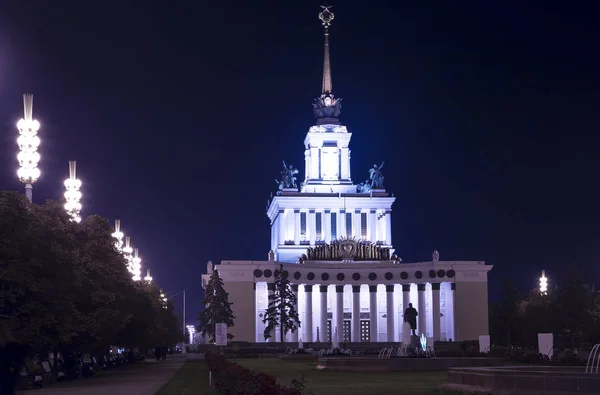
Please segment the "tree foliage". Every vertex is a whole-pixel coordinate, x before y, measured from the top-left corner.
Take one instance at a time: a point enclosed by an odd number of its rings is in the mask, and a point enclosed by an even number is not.
[[[163,307],[160,302],[158,289],[152,284],[132,282],[123,257],[114,246],[111,228],[107,220],[98,216],[90,216],[79,224],[70,221],[62,205],[56,202],[49,202],[40,206],[32,204],[19,193],[0,191],[0,319],[6,320],[17,338],[31,347],[32,351],[66,350],[93,351],[105,350],[109,345],[135,346],[142,347],[160,342],[167,344],[176,342],[178,330],[171,306]]]
[[[290,286],[287,273],[283,268],[283,264],[280,264],[280,269],[275,271],[274,292],[268,298],[268,307],[262,322],[267,324],[264,333],[265,340],[271,337],[271,333],[275,328],[279,327],[281,342],[284,342],[286,333],[290,332],[294,332],[299,328],[300,324],[298,313],[296,309],[297,302],[297,298]]]
[[[205,307],[198,315],[200,323],[197,329],[203,336],[208,335],[210,343],[215,342],[216,323],[226,323],[228,328],[233,326],[235,317],[231,308],[231,304],[228,299],[228,293],[225,291],[223,282],[219,275],[217,270],[214,270],[206,286],[205,293]],[[228,333],[227,336],[230,341],[234,336]]]
[[[490,333],[495,344],[522,347],[537,347],[537,334],[542,333],[553,333],[565,339],[563,346],[574,348],[576,339],[581,341],[595,343],[600,341],[600,296],[593,294],[584,284],[582,275],[574,265],[569,265],[562,276],[558,277],[556,287],[548,290],[546,294],[541,294],[538,289],[533,290],[525,297],[520,297],[512,283],[506,282],[503,300],[499,303],[493,304],[490,309]]]

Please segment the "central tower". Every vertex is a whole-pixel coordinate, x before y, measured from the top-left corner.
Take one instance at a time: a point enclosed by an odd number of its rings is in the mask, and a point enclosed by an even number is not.
[[[329,39],[329,30],[334,17],[330,6],[322,6],[319,18],[324,28],[324,54],[322,87],[320,96],[313,102],[313,110],[317,123],[310,128],[304,140],[305,177],[299,188],[295,183],[296,170],[286,165],[282,173],[287,175],[280,187],[280,192],[269,204],[267,214],[271,222],[271,248],[278,261],[296,263],[309,247],[326,244],[342,239],[351,239],[374,243],[393,252],[391,234],[391,207],[395,199],[389,196],[383,187],[383,177],[378,166],[370,170],[370,179],[357,186],[352,182],[349,146],[352,134],[340,123],[341,99],[335,97],[333,93]]]
[[[334,18],[334,14],[330,11],[330,7],[323,6],[323,11],[318,15],[324,28],[324,53],[322,91],[320,95],[313,104],[313,110],[317,121],[316,125],[310,128],[304,141],[305,149],[305,178],[301,192],[338,193],[345,193],[357,191],[351,180],[350,161],[350,151],[349,146],[351,135],[345,126],[341,125],[339,118],[341,111],[341,99],[335,97],[333,93],[329,44],[329,28]]]

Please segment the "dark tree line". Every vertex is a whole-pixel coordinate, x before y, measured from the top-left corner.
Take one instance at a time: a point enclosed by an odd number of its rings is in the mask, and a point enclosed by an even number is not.
[[[71,222],[62,205],[52,200],[41,206],[30,203],[23,195],[13,192],[0,191],[0,319],[7,323],[17,340],[28,345],[32,352],[62,351],[103,352],[111,345],[127,347],[151,347],[157,344],[174,344],[183,337],[171,306],[160,301],[160,290],[152,283],[132,281],[123,257],[116,249],[111,234],[113,230],[106,219],[96,215],[86,218],[79,224]]]
[[[537,333],[555,333],[555,346],[576,348],[580,342],[595,344],[600,342],[600,294],[594,292],[586,285],[582,274],[575,265],[568,265],[561,277],[554,279],[555,284],[549,288],[546,294],[542,294],[536,289],[531,291],[527,294],[521,295],[514,284],[510,281],[505,281],[502,302],[490,304],[490,332],[492,343],[496,345],[522,347],[537,347]]]

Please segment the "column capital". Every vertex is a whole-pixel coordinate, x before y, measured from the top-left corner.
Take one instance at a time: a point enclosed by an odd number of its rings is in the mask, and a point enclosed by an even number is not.
[[[304,292],[311,293],[312,293],[313,289],[313,285],[308,284],[304,284]]]
[[[336,289],[336,293],[343,293],[344,286],[342,285],[336,285],[335,288]]]
[[[352,292],[355,293],[360,293],[360,290],[361,286],[359,285],[352,285]]]
[[[430,284],[432,285],[432,290],[435,291],[440,291],[440,288],[441,284],[439,283],[434,283]]]
[[[418,288],[418,291],[421,292],[425,291],[426,289],[426,284],[417,284]]]
[[[410,292],[411,284],[402,284],[402,291],[405,292]]]
[[[395,292],[394,291],[394,286],[393,284],[390,284],[386,285],[386,292],[391,293]]]
[[[377,291],[377,285],[369,285],[369,292],[374,293],[378,292]]]
[[[293,292],[297,293],[298,291],[298,284],[291,284],[291,288]]]
[[[454,283],[451,283],[451,290],[454,291],[456,290],[456,283],[452,282]]]
[[[275,284],[271,282],[270,282],[268,283],[267,284],[267,290],[270,291],[275,291]]]
[[[327,285],[320,285],[319,288],[320,288],[320,292],[323,293],[327,293],[328,287]]]

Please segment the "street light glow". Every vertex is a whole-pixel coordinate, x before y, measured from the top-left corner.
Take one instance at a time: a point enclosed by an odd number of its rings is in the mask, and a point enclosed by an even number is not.
[[[150,273],[150,269],[147,269],[147,274],[144,278],[144,280],[148,282],[152,282],[153,278],[152,278]]]
[[[189,337],[189,344],[193,344],[193,340],[196,330],[194,325],[186,325],[187,331],[188,329]]]
[[[64,181],[66,191],[64,195],[66,202],[64,206],[72,221],[77,223],[81,222],[80,212],[82,207],[80,202],[82,195],[80,191],[81,185],[81,181],[76,178],[76,161],[69,161],[69,178]]]
[[[132,262],[131,266],[131,270],[130,270],[133,276],[134,277],[132,277],[134,281],[140,281],[141,279],[141,259],[139,256],[139,251],[136,247],[134,250],[134,255],[131,261]]]
[[[33,95],[29,94],[23,94],[24,108],[24,118],[20,119],[17,124],[19,135],[17,142],[20,151],[17,156],[20,168],[18,169],[17,174],[21,182],[25,183],[26,197],[32,202],[32,193],[33,185],[39,178],[41,174],[37,166],[40,160],[40,155],[37,151],[40,144],[40,139],[37,134],[40,127],[40,123],[32,118],[33,102]]]
[[[547,294],[548,279],[547,278],[545,275],[545,271],[543,269],[542,271],[542,275],[539,280],[540,284],[540,292],[545,295],[546,294]]]
[[[112,237],[116,240],[114,242],[116,249],[120,252],[124,251],[123,250],[123,240],[124,234],[120,230],[120,220],[116,219],[115,222],[115,231],[116,232],[112,233]]]

